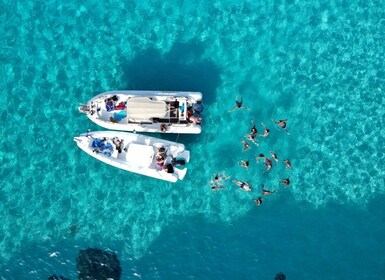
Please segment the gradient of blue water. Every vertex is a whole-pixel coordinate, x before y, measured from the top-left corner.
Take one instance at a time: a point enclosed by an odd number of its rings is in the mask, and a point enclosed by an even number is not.
[[[310,3],[303,1],[219,1],[215,2],[157,1],[118,2],[72,1],[65,3],[49,1],[43,3],[0,1],[1,119],[1,169],[0,208],[2,229],[0,233],[0,276],[6,279],[44,279],[53,273],[76,279],[75,260],[79,249],[95,246],[117,252],[122,264],[123,278],[164,279],[271,279],[281,270],[291,279],[384,279],[385,273],[384,170],[384,66],[385,7],[381,1],[318,1]],[[76,112],[76,105],[103,91],[112,89],[142,89],[195,90],[203,92],[205,105],[204,131],[199,136],[160,136],[185,143],[191,154],[188,176],[182,183],[169,184],[122,171],[102,164],[77,149],[72,137],[88,129],[100,129]],[[248,180],[255,189],[252,193],[240,192],[228,183],[225,191],[211,192],[208,183],[213,173],[224,171],[233,178]],[[271,135],[250,151],[242,152],[241,138],[250,129],[251,119],[258,124],[263,121],[271,128]],[[264,175],[262,165],[256,165],[254,158],[260,152],[268,154],[271,149],[281,158],[291,158],[293,170],[286,170],[281,163]],[[262,182],[279,192],[266,198],[262,207],[256,207],[251,199],[260,194],[258,186]],[[272,126],[271,119],[288,118],[289,136]],[[236,96],[242,96],[250,110],[226,112],[232,107]],[[285,190],[278,185],[278,180],[289,175],[293,184]],[[242,159],[250,159],[251,165],[248,173],[236,164]]]

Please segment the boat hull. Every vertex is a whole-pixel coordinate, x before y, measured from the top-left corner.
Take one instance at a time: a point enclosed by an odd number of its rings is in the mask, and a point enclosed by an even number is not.
[[[81,105],[79,108],[80,111],[86,113],[88,118],[99,126],[113,130],[140,132],[159,133],[198,134],[201,132],[201,123],[196,123],[190,120],[187,112],[188,108],[192,108],[197,102],[200,103],[203,95],[199,92],[183,92],[161,91],[109,91],[99,94],[88,101],[86,105]],[[164,115],[160,115],[152,116],[150,112],[146,118],[142,116],[138,119],[130,115],[129,109],[124,107],[129,101],[140,98],[148,98],[149,103],[161,102],[165,102]],[[115,96],[118,100],[112,101],[115,109],[120,108],[114,105],[116,104],[122,105],[124,109],[120,110],[109,109],[105,101]],[[149,110],[145,103],[142,108],[136,108],[144,112]],[[176,108],[171,109],[167,107],[174,102],[178,104]]]
[[[183,180],[187,172],[187,168],[180,168],[175,165],[173,168],[173,173],[168,173],[157,164],[156,157],[159,146],[166,148],[166,157],[164,165],[173,163],[173,159],[177,159],[186,163],[190,160],[190,153],[185,148],[183,144],[138,134],[125,132],[107,131],[98,131],[96,132],[90,132],[82,134],[78,137],[74,137],[74,141],[77,143],[78,147],[91,156],[105,163],[118,168],[131,172],[170,182],[175,182],[179,180]],[[108,153],[99,149],[95,144],[96,138],[100,143],[103,138],[107,139],[103,143],[104,147],[112,147]],[[114,142],[117,138],[122,144],[120,154]]]

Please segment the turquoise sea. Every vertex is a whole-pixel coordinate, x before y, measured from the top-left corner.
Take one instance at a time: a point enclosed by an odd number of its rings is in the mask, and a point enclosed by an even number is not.
[[[80,249],[95,247],[116,252],[121,263],[123,279],[273,279],[278,272],[283,272],[288,279],[344,279],[385,280],[385,108],[385,2],[348,0],[184,1],[153,0],[103,1],[30,1],[0,0],[0,81],[1,93],[0,160],[0,279],[45,279],[54,274],[77,280],[76,259]],[[104,91],[121,89],[202,91],[204,97],[204,125],[201,135],[157,135],[167,139],[184,143],[192,153],[185,181],[173,184],[129,173],[103,164],[78,149],[72,137],[88,130],[102,130],[77,111],[77,105]],[[250,131],[252,119],[261,133],[263,121],[271,131],[267,138],[259,138],[259,146],[251,144],[252,150],[242,151],[241,139]],[[268,173],[263,173],[265,166],[254,161],[259,152],[268,155],[270,151],[276,152],[280,160]],[[211,191],[209,182],[218,171],[231,176],[224,191]],[[260,183],[278,192],[264,198],[263,204],[258,208],[251,199],[261,195]],[[231,182],[233,178],[248,181],[254,189],[251,193],[239,191]],[[286,119],[290,135],[275,127],[270,119]],[[251,110],[227,111],[234,106],[237,95]],[[239,161],[250,159],[249,171],[237,165]],[[292,183],[286,188],[279,185],[279,180],[289,177]],[[293,169],[285,169],[282,159],[291,159]]]

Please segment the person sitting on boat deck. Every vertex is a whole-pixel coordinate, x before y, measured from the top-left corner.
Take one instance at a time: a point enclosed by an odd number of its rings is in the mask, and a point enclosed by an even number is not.
[[[159,168],[163,168],[164,166],[165,161],[166,157],[166,155],[162,153],[163,154],[157,154],[156,157],[156,161],[157,165]]]
[[[290,179],[288,178],[284,179],[283,178],[280,182],[281,184],[288,185],[290,184]]]
[[[116,95],[112,95],[114,96],[105,99],[104,102],[105,100],[106,109],[108,112],[114,110],[115,108],[115,101],[119,100],[118,99],[118,98]]]
[[[116,148],[119,154],[120,153],[122,152],[123,142],[123,138],[121,141],[118,137],[114,137],[112,140],[112,141]]]
[[[243,104],[243,98],[240,99],[242,100],[238,100],[238,95],[236,98],[236,105],[227,112],[229,112],[233,111],[235,109],[243,109],[241,108],[249,110],[249,108],[245,106],[241,105]]]
[[[194,113],[193,115],[189,117],[189,122],[195,124],[201,124],[202,120],[202,118],[200,114],[198,113]]]
[[[291,168],[292,166],[290,160],[287,159],[285,160],[282,161],[285,163],[286,168]]]
[[[163,123],[161,124],[160,125],[160,131],[164,133],[165,132],[167,131],[167,125]]]
[[[259,136],[263,137],[267,137],[269,134],[270,130],[266,127],[264,123],[263,122],[261,123],[264,128],[264,133],[259,135]]]
[[[242,160],[239,162],[239,165],[247,169],[248,169],[249,165],[249,160],[246,161]]]
[[[163,170],[167,172],[168,173],[174,173],[174,168],[172,164],[166,164],[165,166],[164,164]]]
[[[242,189],[242,190],[247,191],[251,191],[252,189],[251,187],[247,182],[243,181],[239,181],[235,179],[234,179],[231,181]]]
[[[250,146],[248,142],[247,144],[247,142],[243,140],[241,141],[243,145],[243,151],[250,149]]]
[[[165,154],[166,152],[166,148],[162,146],[160,147],[158,147],[157,150],[157,155],[161,154]]]
[[[257,197],[259,198],[254,198],[253,201],[257,204],[255,205],[260,206],[263,202],[263,198],[261,197]]]
[[[287,119],[285,119],[283,120],[276,121],[272,120],[272,121],[283,129],[284,129],[285,132],[289,135],[290,135],[287,129],[286,130],[287,123]]]
[[[270,151],[270,153],[275,161],[278,162],[278,158],[276,154],[275,153]]]
[[[278,191],[276,190],[273,191],[267,190],[264,188],[264,184],[261,184],[262,192],[263,195],[269,195],[276,192]]]

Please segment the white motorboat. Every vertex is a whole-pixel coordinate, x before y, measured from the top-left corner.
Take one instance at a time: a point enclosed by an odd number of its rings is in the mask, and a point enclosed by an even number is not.
[[[172,182],[185,179],[184,178],[188,169],[183,167],[189,161],[190,153],[186,150],[184,145],[179,143],[133,133],[112,131],[99,131],[95,132],[89,132],[82,134],[78,137],[74,137],[74,140],[81,149],[93,157],[105,163],[124,170],[167,181]]]
[[[184,133],[199,134],[201,130],[202,116],[203,106],[201,102],[203,95],[199,92],[150,91],[109,91],[95,96],[84,105],[81,104],[78,108],[80,112],[87,114],[88,118],[97,124],[105,128],[115,130],[145,132]]]

